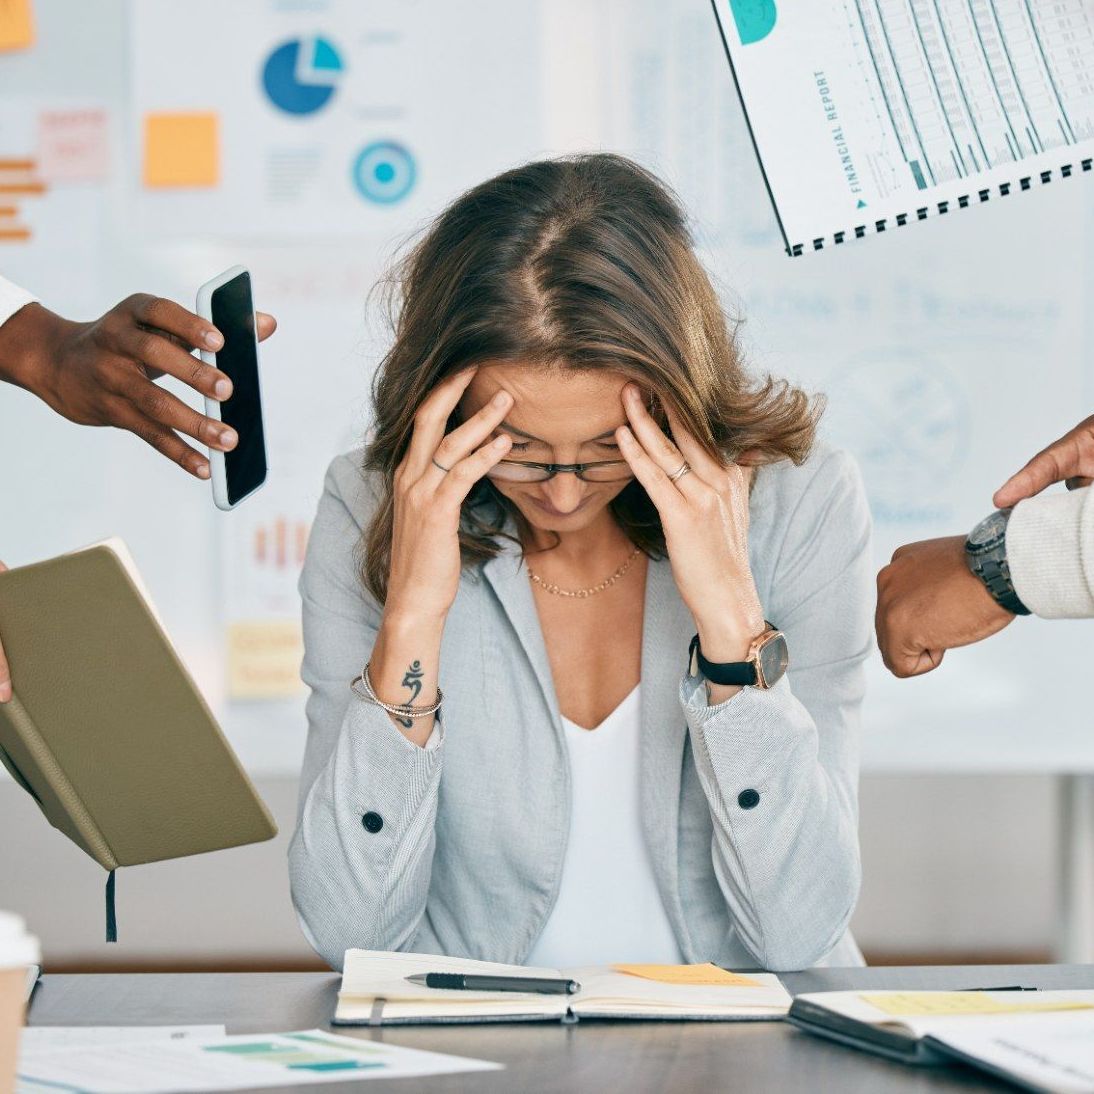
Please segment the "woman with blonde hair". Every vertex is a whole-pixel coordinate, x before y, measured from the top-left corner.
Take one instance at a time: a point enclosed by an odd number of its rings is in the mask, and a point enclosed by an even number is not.
[[[366,448],[331,464],[302,575],[309,732],[290,867],[294,903],[309,941],[336,968],[348,947],[428,952],[554,967],[618,961],[705,962],[783,970],[861,959],[846,930],[858,894],[857,787],[859,717],[873,603],[869,516],[853,461],[815,441],[817,404],[784,382],[749,378],[676,202],[659,180],[627,159],[599,153],[528,164],[464,193],[440,216],[401,267],[395,342],[374,377],[375,430]]]

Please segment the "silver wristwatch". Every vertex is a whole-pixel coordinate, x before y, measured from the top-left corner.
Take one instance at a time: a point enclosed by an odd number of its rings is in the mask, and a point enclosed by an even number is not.
[[[995,601],[1005,609],[1017,615],[1027,615],[1031,612],[1021,601],[1013,586],[1006,554],[1006,530],[1012,509],[996,511],[977,524],[966,540],[965,549],[966,561],[970,569],[985,585]]]

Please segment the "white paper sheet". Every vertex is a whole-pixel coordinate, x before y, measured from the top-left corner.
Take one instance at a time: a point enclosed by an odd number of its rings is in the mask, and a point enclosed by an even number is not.
[[[1008,1028],[976,1026],[952,1029],[937,1038],[971,1061],[1035,1090],[1061,1094],[1088,1094],[1094,1090],[1094,1015],[1077,1012],[1038,1016],[1025,1016],[1021,1023],[1014,1023]]]
[[[226,1035],[225,1025],[193,1025],[186,1026],[34,1026],[23,1029],[21,1036],[21,1050],[38,1053],[60,1048],[83,1047],[153,1041],[174,1041],[200,1039],[207,1041]]]
[[[19,1059],[19,1077],[26,1089],[72,1089],[91,1094],[153,1094],[291,1086],[500,1069],[501,1064],[410,1049],[382,1043],[327,1034],[319,1030],[279,1034],[261,1034],[203,1039],[129,1041],[125,1044],[89,1044],[43,1049],[24,1046]]]
[[[937,0],[932,4],[910,4],[902,0],[832,0],[779,4],[730,0],[715,7],[788,247],[798,253],[826,240],[832,241],[915,222],[920,218],[991,200],[1083,172],[1081,164],[1094,153],[1094,32],[1080,0],[1041,4],[974,5],[963,0]]]

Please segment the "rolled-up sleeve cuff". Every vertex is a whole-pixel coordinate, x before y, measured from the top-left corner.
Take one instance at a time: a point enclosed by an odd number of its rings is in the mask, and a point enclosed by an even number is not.
[[[1021,600],[1034,614],[1046,618],[1086,618],[1094,616],[1094,502],[1094,487],[1066,493],[1054,493],[1025,500],[1016,506],[1008,523],[1006,537],[1007,558],[1015,590]]]

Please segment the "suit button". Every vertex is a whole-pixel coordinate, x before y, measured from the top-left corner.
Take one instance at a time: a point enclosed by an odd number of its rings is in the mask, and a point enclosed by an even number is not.
[[[382,828],[384,823],[382,818],[377,812],[369,811],[364,814],[362,818],[363,827],[370,833],[378,833]]]
[[[749,810],[755,807],[760,802],[760,796],[758,792],[753,789],[748,789],[741,792],[738,796],[738,804],[742,809]]]

